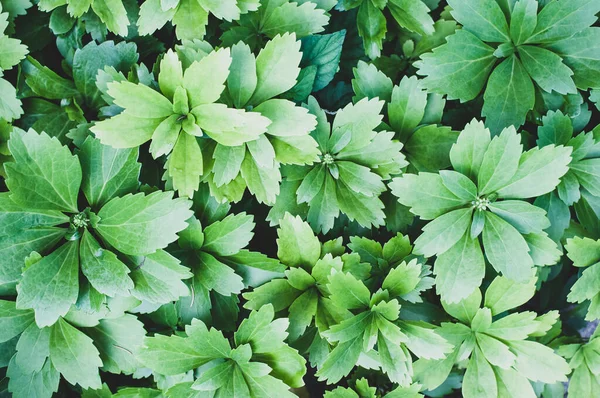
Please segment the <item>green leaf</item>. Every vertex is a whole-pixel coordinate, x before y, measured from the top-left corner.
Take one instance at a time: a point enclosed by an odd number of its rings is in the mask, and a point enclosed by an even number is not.
[[[600,29],[593,27],[584,30],[571,36],[552,43],[548,48],[562,57],[563,61],[574,73],[573,80],[579,89],[584,90],[597,87],[600,76],[598,69],[600,64],[599,47]]]
[[[169,116],[173,113],[173,107],[170,101],[160,93],[142,84],[135,84],[127,81],[117,82],[108,83],[108,93],[113,99],[115,104],[125,109],[124,113],[134,117],[148,119],[161,118],[165,118]]]
[[[135,255],[140,254],[150,254],[176,240],[178,232],[184,230],[187,226],[186,220],[191,217],[192,213],[189,209],[192,203],[182,198],[173,199],[173,192],[155,192],[148,195],[141,193],[113,199],[106,204],[98,213],[100,219],[95,230],[110,244],[122,253]]]
[[[225,48],[210,53],[199,61],[195,61],[185,71],[183,77],[183,84],[188,94],[190,108],[194,108],[199,105],[206,104],[210,104],[218,100],[225,87],[224,84],[229,74],[229,69],[232,61],[229,48]],[[210,81],[210,85],[205,83]]]
[[[52,328],[49,342],[50,346],[50,358],[53,365],[70,384],[78,384],[83,388],[92,388],[97,389],[101,388],[101,384],[98,369],[102,364],[98,351],[89,337],[60,318]]]
[[[528,39],[534,31],[537,24],[537,15],[538,5],[536,1],[532,0],[520,0],[515,2],[514,7],[511,13],[510,30],[510,35],[512,40],[515,45],[520,45]]]
[[[436,276],[436,292],[441,296],[443,300],[449,303],[456,303],[471,295],[473,291],[481,285],[485,272],[485,263],[479,240],[471,238],[468,233],[464,233],[460,239],[450,249],[438,256],[435,262],[434,272]]]
[[[456,144],[451,147],[450,154],[450,159],[454,169],[475,181],[477,178],[487,150],[490,144],[491,139],[489,130],[484,126],[483,122],[473,119],[463,130],[458,137]]]
[[[294,2],[283,2],[279,1],[280,6],[274,9],[262,22],[261,32],[267,36],[273,38],[277,38],[277,35],[284,35],[288,32],[294,32],[297,37],[300,38],[313,34],[322,32],[329,21],[329,17],[324,10],[317,8],[315,4],[311,1],[301,4]]]
[[[485,212],[486,219],[483,231],[483,241],[486,257],[496,271],[500,272],[506,277],[516,282],[525,283],[530,280],[533,266],[533,262],[529,254],[529,249],[526,242],[519,232],[511,225],[497,216],[489,212]]]
[[[241,277],[235,273],[232,269],[208,253],[200,252],[198,255],[198,264],[195,273],[201,284],[205,286],[208,290],[213,290],[224,296],[228,296],[232,294],[239,294],[244,287],[244,285]]]
[[[85,98],[86,104],[96,109],[104,105],[104,101],[101,96],[101,92],[96,85],[96,77],[100,68],[113,67],[116,71],[127,72],[135,65],[138,59],[136,44],[123,42],[116,44],[111,41],[106,41],[98,45],[93,41],[83,47],[75,51],[73,58],[73,77],[75,85]]]
[[[78,274],[79,268],[78,242],[72,241],[64,244],[50,254],[26,269],[18,286],[17,307],[21,309],[30,308],[35,311],[36,324],[41,327],[52,325],[61,317],[67,314],[71,305],[77,301],[79,286]]]
[[[550,226],[550,221],[547,219],[545,211],[524,201],[513,200],[497,201],[490,204],[489,208],[492,212],[512,225],[522,234],[527,234],[535,232],[540,232]]]
[[[169,157],[167,167],[167,171],[173,180],[173,187],[184,196],[191,198],[198,187],[201,176],[203,172],[203,162],[201,149],[195,137],[185,132],[181,132],[179,135],[172,152]]]
[[[492,315],[497,315],[507,310],[516,308],[524,304],[532,298],[535,292],[535,278],[530,279],[528,283],[518,283],[505,277],[497,276],[492,282],[486,291],[484,305],[492,311]]]
[[[81,147],[78,154],[83,174],[82,189],[91,206],[101,206],[113,198],[135,192],[139,184],[138,179],[142,165],[137,162],[138,149],[117,149],[103,145],[97,139],[87,138]]]
[[[423,118],[427,104],[427,92],[419,86],[419,80],[415,77],[405,77],[401,80],[399,85],[394,87],[388,107],[388,113],[390,125],[397,134],[399,140],[405,142],[412,134]]]
[[[5,167],[8,178],[6,184],[11,192],[11,197],[15,202],[24,204],[34,209],[60,210],[74,213],[78,212],[77,199],[82,176],[81,167],[76,157],[72,155],[67,147],[62,146],[57,138],[51,138],[44,133],[38,135],[33,129],[26,133],[21,133],[13,130],[9,144],[9,148],[14,159],[14,163],[7,163]]]
[[[449,212],[437,218],[426,225],[423,229],[423,233],[416,239],[415,243],[414,254],[430,257],[434,255],[441,255],[457,243],[465,233],[470,226],[473,210],[472,208],[463,208]]]
[[[444,186],[442,178],[438,174],[430,173],[419,173],[418,175],[406,174],[401,177],[394,179],[389,185],[392,192],[403,205],[411,207],[411,212],[426,220],[432,220],[452,210],[462,206],[468,202],[463,199],[460,199]]]
[[[360,6],[357,16],[357,21],[358,33],[363,39],[363,44],[366,54],[372,59],[378,58],[381,54],[382,42],[385,36],[387,29],[385,17],[381,10],[376,7],[371,1],[363,1]]]
[[[81,270],[91,284],[98,292],[112,297],[117,295],[125,297],[129,295],[129,292],[134,286],[133,282],[128,275],[130,271],[125,264],[120,261],[115,254],[108,250],[103,249],[87,229],[83,233],[80,245],[80,254]]]
[[[567,256],[573,261],[573,265],[577,267],[586,267],[594,264],[600,261],[600,242],[586,237],[572,237],[574,238],[567,239],[565,247],[567,250]]]
[[[15,356],[15,364],[25,372],[31,373],[36,372],[40,372],[44,366],[49,355],[49,344],[51,328],[40,328],[32,321],[20,337],[16,347],[17,353]]]
[[[321,256],[321,246],[319,241],[308,224],[302,221],[299,216],[294,217],[287,212],[280,222],[280,227],[277,232],[278,236],[277,243],[278,247],[277,256],[283,264],[289,267],[303,267],[310,270]]]
[[[561,94],[574,94],[578,92],[572,79],[573,71],[562,63],[561,57],[550,51],[540,47],[530,46],[523,45],[519,47],[520,58],[525,69],[534,81],[544,90],[548,92],[555,91]]]
[[[465,324],[470,324],[480,307],[482,298],[481,291],[476,288],[472,293],[465,298],[454,303],[445,301],[444,299],[441,300],[441,304],[446,312],[460,321]],[[445,336],[444,330],[446,330],[444,326],[449,324],[442,324],[440,331],[441,335]]]
[[[447,95],[449,99],[459,99],[463,101],[468,101],[473,99],[481,92],[496,61],[493,48],[480,41],[476,36],[466,30],[461,29],[447,38],[447,43],[435,48],[432,53],[423,54],[420,61],[415,63],[419,75],[426,76],[423,80],[423,85],[428,91]],[[533,93],[531,92],[532,102],[531,107],[533,107]],[[495,86],[493,91],[499,91]],[[533,85],[530,86],[533,92]]]
[[[176,375],[196,368],[215,359],[229,357],[231,350],[228,340],[216,329],[207,329],[203,322],[194,319],[191,324],[186,327],[188,337],[156,335],[145,339],[145,344],[141,349],[138,356],[142,363],[154,371],[166,375]]]
[[[345,29],[331,34],[317,35],[312,35],[302,39],[302,60],[301,64],[306,67],[306,65],[313,65],[317,67],[314,83],[311,91],[318,91],[326,87],[333,79],[339,68],[339,64],[342,51],[342,47],[346,34]]]
[[[154,132],[164,119],[160,118],[150,118],[134,117],[127,113],[121,113],[121,114],[97,123],[93,126],[90,129],[103,144],[111,146],[115,148],[131,148],[139,146],[148,141],[152,138]]]
[[[94,11],[106,25],[109,30],[120,36],[127,36],[129,22],[125,8],[121,0],[94,0],[91,4],[91,6]]]
[[[401,0],[392,0],[388,2],[388,7],[392,15],[399,25],[413,32],[415,32],[423,36],[428,36],[434,34],[434,22],[429,15],[429,8],[426,2],[421,1]]]
[[[382,284],[382,288],[388,290],[392,298],[393,297],[397,297],[405,295],[413,291],[421,280],[421,265],[416,260],[412,260],[408,264],[404,262],[399,265],[395,268],[391,270],[385,278]]]
[[[242,249],[247,246],[252,238],[255,224],[253,221],[253,216],[241,213],[235,215],[231,214],[222,220],[213,223],[204,229],[205,240],[204,241],[203,250],[222,256],[228,256],[237,254]]]
[[[266,45],[259,54],[256,59],[256,63],[257,83],[256,88],[249,102],[252,105],[257,105],[292,88],[296,83],[296,79],[300,70],[299,66],[302,56],[300,49],[301,42],[296,41],[296,34],[284,33],[286,34],[276,36],[270,41]],[[305,4],[310,7],[309,3]]]
[[[370,291],[363,283],[364,282],[357,280],[351,273],[337,272],[330,275],[328,287],[330,292],[330,297],[333,302],[343,308],[351,309],[369,308]]]
[[[10,301],[0,300],[0,324],[2,327],[0,330],[0,342],[4,343],[4,342],[8,341],[22,333],[34,321],[33,312],[28,310],[21,310],[17,309],[14,302]]]
[[[464,28],[479,37],[482,41],[493,42],[506,42],[510,41],[508,26],[505,16],[497,2],[494,0],[449,0],[448,3],[452,9],[451,14]]]
[[[473,182],[463,174],[450,170],[440,170],[440,175],[442,179],[445,186],[454,194],[462,199],[469,201],[477,199],[477,188]]]
[[[553,349],[533,341],[512,341],[508,344],[517,358],[514,366],[515,370],[527,378],[532,381],[540,381],[544,383],[548,383],[563,382],[567,380],[567,375],[571,371],[565,360],[561,357],[554,353]]]
[[[500,197],[507,198],[529,198],[543,195],[552,191],[559,183],[561,178],[569,169],[568,165],[571,161],[571,148],[560,146],[557,147],[549,145],[540,149],[534,148],[524,153],[521,157],[518,168],[508,183],[503,186],[497,192]]]
[[[22,59],[24,59],[28,52],[27,46],[23,45],[19,40],[5,36],[0,36],[0,55],[2,60],[0,62],[0,70],[7,70],[18,64]]]
[[[527,113],[533,108],[535,100],[535,91],[531,79],[527,73],[520,60],[513,54],[496,67],[490,76],[484,95],[484,105],[482,111],[482,115],[486,117],[486,125],[493,132],[499,132],[503,127],[513,125],[517,127],[522,125],[525,121]]]
[[[44,367],[38,372],[29,372],[21,368],[16,363],[13,356],[7,370],[7,375],[9,379],[8,386],[8,390],[12,393],[12,397],[20,398],[52,396],[58,389],[60,378],[60,373],[55,369],[50,361],[46,361]]]
[[[142,323],[138,320],[136,316],[130,314],[126,314],[120,317],[112,319],[102,319],[96,327],[87,330],[87,332],[94,341],[95,346],[98,348],[103,365],[102,370],[116,374],[122,373],[127,374],[133,374],[140,366],[136,356],[142,346],[146,332]]]
[[[480,170],[478,174],[478,184],[479,194],[490,194],[507,185],[518,169],[522,150],[521,138],[512,126],[503,130],[500,136],[494,137],[484,155]]]
[[[467,367],[463,381],[462,392],[465,398],[492,398],[497,397],[497,386],[495,376],[492,367],[487,361],[479,348],[475,348]]]
[[[284,137],[291,136],[305,136],[315,129],[317,123],[314,115],[308,113],[307,109],[297,106],[291,101],[280,99],[272,99],[264,102],[255,108],[255,111],[260,113],[271,121],[267,128],[267,134]]]
[[[29,56],[22,64],[23,72],[25,76],[25,80],[27,84],[35,94],[47,99],[59,99],[77,97],[79,94],[73,82],[61,77],[47,67],[43,66],[36,60]]]
[[[543,7],[541,11],[538,15],[536,28],[533,34],[527,39],[526,43],[545,43],[568,37],[592,25],[596,20],[595,14],[600,13],[600,4],[592,0],[575,0],[568,2],[552,2]]]
[[[183,76],[182,65],[176,53],[169,49],[164,55],[160,63],[160,71],[158,75],[158,81],[161,92],[172,101],[177,88],[183,84]],[[142,7],[147,3],[146,1]]]
[[[368,64],[360,59],[353,71],[352,87],[354,92],[353,102],[354,100],[356,102],[364,98],[372,99],[376,97],[389,101],[391,98],[393,86],[392,80],[384,73],[378,70],[376,66],[371,63]]]
[[[320,381],[326,380],[330,384],[338,382],[342,378],[348,375],[354,366],[360,355],[362,348],[362,339],[358,338],[339,344],[330,352],[322,366],[317,372],[316,375]]]
[[[250,99],[257,86],[256,59],[248,45],[242,42],[240,42],[231,47],[231,54],[232,62],[230,68],[230,72],[227,78],[227,84],[228,92],[236,108],[243,108]]]

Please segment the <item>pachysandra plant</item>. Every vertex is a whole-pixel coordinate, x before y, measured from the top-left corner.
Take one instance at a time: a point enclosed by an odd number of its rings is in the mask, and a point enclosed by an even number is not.
[[[42,0],[37,4],[40,10],[48,12],[59,8],[64,15],[64,8],[67,14],[72,17],[77,18],[81,17],[90,9],[108,29],[115,34],[123,37],[128,34],[128,27],[130,23],[125,6],[121,0],[61,0],[57,1],[49,0]]]
[[[412,357],[410,351],[420,358],[441,359],[453,348],[447,341],[436,333],[434,327],[426,322],[405,320],[401,318],[401,305],[398,299],[409,294],[419,286],[422,267],[415,258],[409,262],[403,262],[389,271],[381,283],[371,290],[359,279],[352,274],[341,271],[334,271],[330,274],[327,288],[330,294],[329,298],[334,305],[343,310],[344,320],[333,325],[322,334],[333,347],[316,373],[319,380],[325,380],[329,383],[336,383],[342,378],[348,375],[355,366],[373,367],[380,368],[392,382],[405,386],[412,383]]]
[[[140,35],[148,35],[163,27],[167,22],[171,22],[176,28],[175,32],[178,39],[185,40],[202,39],[206,33],[206,27],[210,14],[221,20],[229,21],[238,20],[242,14],[257,10],[261,5],[259,0],[227,0],[223,1],[207,0],[176,0],[172,1],[146,0],[141,6],[137,23]]]
[[[169,243],[177,239],[176,233],[188,227],[186,221],[192,214],[189,200],[173,198],[173,192],[133,193],[138,191],[140,164],[136,162],[137,150],[118,150],[104,146],[92,138],[88,138],[76,156],[55,139],[31,130],[27,132],[14,131],[8,144],[15,161],[5,164],[9,192],[0,194],[0,216],[3,239],[0,244],[2,268],[1,292],[6,295],[18,293],[16,303],[17,309],[34,309],[36,324],[41,327],[53,325],[60,317],[65,316],[77,301],[82,288],[80,281],[90,285],[89,289],[96,302],[102,302],[107,297],[131,295],[145,301],[163,280],[174,279],[180,288],[171,293],[168,301],[189,293],[181,279],[192,277],[187,268],[180,266],[178,260],[163,250]],[[24,269],[26,257],[34,252],[44,255],[41,259]],[[110,172],[102,173],[103,168],[111,164]],[[79,200],[81,190],[86,200]]]
[[[460,303],[452,304],[442,301],[445,311],[461,323],[442,323],[439,333],[454,345],[454,351],[443,360],[419,359],[415,364],[416,380],[427,390],[433,390],[443,383],[455,364],[463,364],[466,369],[462,384],[462,393],[465,398],[496,397],[517,397],[532,398],[537,397],[530,382],[554,383],[566,381],[570,370],[565,360],[550,348],[529,338],[544,336],[558,320],[558,312],[554,311],[538,316],[534,311],[514,312],[504,316],[502,314],[525,303],[533,296],[535,289],[534,279],[525,284],[517,284],[503,277],[496,277],[486,290],[483,307],[481,307],[482,294],[479,288]]]
[[[333,390],[325,392],[324,398],[420,398],[424,396],[419,393],[421,385],[415,384],[408,387],[399,386],[390,392],[383,394],[378,394],[377,387],[370,387],[368,380],[364,378],[361,378],[356,380],[354,387],[350,388],[338,387]]]
[[[220,38],[224,46],[232,46],[241,40],[254,50],[263,46],[263,41],[287,33],[294,34],[298,39],[314,34],[322,32],[329,21],[329,16],[326,12],[335,5],[335,0],[320,0],[316,1],[306,0],[259,0],[260,5],[257,10],[243,15],[231,25],[227,26]],[[253,4],[257,0],[252,0]]]
[[[231,63],[230,49],[226,48],[210,53],[199,61],[194,61],[184,72],[178,54],[169,50],[160,63],[158,82],[160,92],[141,84],[135,84],[125,81],[108,83],[108,94],[114,99],[114,103],[124,109],[122,113],[96,124],[91,130],[104,144],[119,148],[133,148],[151,140],[150,151],[155,158],[167,154],[166,175],[180,195],[191,197],[198,188],[200,178],[204,173],[202,150],[198,139],[207,138],[226,146],[235,146],[256,139],[265,132],[270,120],[256,112],[234,109],[216,102],[225,88],[224,84],[228,76]]]
[[[555,264],[561,254],[556,245],[543,230],[551,225],[545,211],[524,200],[543,195],[554,190],[568,170],[572,149],[568,147],[549,145],[540,149],[536,147],[524,152],[520,137],[513,127],[505,128],[500,135],[493,138],[481,122],[474,120],[464,128],[450,151],[450,159],[454,170],[442,170],[438,173],[405,174],[390,182],[390,188],[399,201],[423,220],[433,220],[423,228],[423,233],[416,239],[414,252],[426,257],[437,256],[434,266],[437,292],[445,301],[455,303],[470,295],[481,283],[485,274],[485,259],[491,264],[495,271],[518,283],[530,280],[534,265],[542,266]],[[483,246],[483,252],[478,239],[481,235]]]
[[[569,365],[573,371],[570,377],[567,393],[569,397],[578,397],[593,396],[600,385],[600,371],[596,365],[600,359],[600,341],[597,334],[600,333],[597,329],[590,338],[588,342],[568,344],[562,346],[558,348],[557,352],[565,358],[569,360]]]
[[[100,389],[102,385],[99,370],[116,374],[133,374],[141,365],[135,357],[142,345],[146,334],[143,323],[134,315],[124,312],[132,309],[140,302],[121,297],[98,304],[98,296],[90,290],[81,293],[77,305],[68,314],[49,327],[41,327],[36,324],[33,310],[19,310],[13,301],[0,300],[0,325],[2,329],[0,336],[0,343],[9,355],[10,361],[6,373],[8,380],[8,391],[16,398],[29,398],[33,396],[41,398],[50,398],[58,389],[61,376],[73,386],[78,385],[85,389]]]
[[[239,201],[247,188],[260,202],[270,204],[275,202],[281,180],[280,164],[294,164],[299,165],[312,164],[318,157],[319,152],[316,141],[310,134],[317,124],[315,116],[309,113],[307,109],[297,105],[289,100],[274,98],[291,89],[296,83],[300,70],[299,66],[302,56],[300,49],[300,42],[295,40],[295,34],[284,34],[269,41],[256,57],[251,53],[249,46],[243,43],[238,43],[231,48],[231,72],[227,79],[227,87],[221,98],[232,108],[253,110],[270,120],[265,133],[253,140],[237,146],[227,146],[217,142],[214,147],[205,149],[205,153],[212,152],[206,157],[211,159],[211,173],[206,177],[213,196],[231,201]],[[276,70],[276,78],[272,73]]]
[[[411,166],[420,171],[436,171],[450,166],[449,151],[451,147],[456,141],[458,134],[449,127],[441,125],[441,120],[446,100],[440,94],[428,94],[426,90],[420,87],[421,81],[415,77],[403,77],[398,85],[393,85],[392,80],[373,65],[360,61],[353,71],[354,77],[352,84],[354,94],[353,101],[356,102],[363,98],[379,98],[386,101],[385,116],[386,129],[395,133],[394,137],[405,145],[403,150]]]
[[[599,60],[583,55],[600,37],[600,28],[592,27],[600,10],[600,0],[558,0],[545,2],[543,7],[535,0],[506,1],[502,0],[448,0],[452,15],[463,27],[447,38],[447,43],[420,57],[422,61],[415,64],[419,69],[418,73],[425,76],[424,85],[430,91],[446,95],[451,99],[458,99],[462,102],[474,100],[485,87],[482,115],[486,117],[486,125],[495,133],[510,125],[518,127],[525,122],[527,114],[535,105],[536,89],[563,94],[576,94],[578,89],[583,90],[600,87]]]
[[[372,59],[379,57],[383,46],[383,39],[386,37],[387,27],[386,17],[383,11],[387,9],[394,19],[401,27],[424,36],[428,36],[434,33],[434,22],[429,14],[430,10],[428,5],[435,2],[418,0],[411,1],[403,0],[340,0],[336,8],[341,11],[347,11],[358,7],[357,20],[358,33],[362,37],[365,53]]]
[[[332,229],[335,220],[341,212],[364,227],[381,226],[384,222],[383,203],[378,196],[387,189],[383,182],[400,173],[407,163],[401,151],[403,144],[393,139],[394,132],[374,131],[382,120],[381,112],[384,102],[376,99],[370,100],[364,99],[355,104],[350,104],[337,112],[332,125],[327,121],[327,116],[312,96],[308,103],[308,110],[317,117],[317,127],[312,134],[318,144],[320,161],[308,166],[290,166],[284,173],[286,181],[281,185],[281,193],[268,217],[273,223],[278,221],[280,207],[295,206],[298,213],[304,215],[315,231],[327,232]]]
[[[578,280],[573,284],[567,297],[569,302],[580,303],[589,301],[589,305],[587,308],[585,319],[592,321],[600,318],[600,288],[596,282],[600,274],[600,240],[596,240],[585,237],[576,237],[567,239],[565,247],[567,251],[567,255],[572,261],[574,266],[580,268],[584,268]]]
[[[28,52],[28,48],[17,39],[9,37],[5,32],[9,24],[8,20],[10,15],[6,12],[4,12],[0,3],[0,91],[4,94],[0,96],[0,121],[3,119],[8,122],[12,121],[22,115],[21,101],[17,97],[16,90],[9,81],[2,78],[4,71],[12,68],[25,58]]]
[[[184,324],[189,324],[194,317],[209,325],[218,325],[220,330],[235,329],[239,311],[239,295],[244,289],[264,282],[282,274],[285,268],[279,261],[268,257],[262,253],[245,249],[254,235],[255,224],[252,216],[244,213],[228,214],[229,204],[218,204],[208,193],[207,188],[197,192],[194,201],[193,209],[197,215],[187,220],[189,227],[179,233],[178,246],[171,251],[185,266],[189,267],[194,276],[189,280],[190,296],[180,298],[176,305],[178,316]]]
[[[215,328],[208,329],[202,321],[194,320],[185,329],[185,336],[173,335],[169,336],[157,335],[147,338],[138,356],[142,363],[156,373],[164,375],[178,375],[196,369],[198,376],[193,382],[186,385],[186,390],[196,390],[209,396],[235,396],[239,394],[252,398],[262,398],[267,393],[292,398],[296,395],[289,391],[290,387],[301,387],[304,383],[302,379],[306,371],[304,358],[286,344],[288,322],[286,318],[275,319],[272,305],[266,305],[258,311],[254,311],[240,324],[231,341]]]
[[[573,206],[580,221],[584,226],[589,224],[587,215],[590,204],[595,202],[594,198],[600,194],[600,176],[598,172],[600,168],[600,145],[598,141],[598,134],[600,128],[596,127],[590,132],[581,132],[575,135],[571,118],[559,111],[551,111],[542,118],[542,125],[538,127],[538,133],[537,146],[542,147],[549,145],[562,145],[572,148],[572,160],[569,166],[569,171],[561,178],[561,182],[553,192],[536,199],[536,204],[548,210],[552,225],[547,231],[553,239],[559,240],[568,226],[568,221],[570,217],[569,207]]]

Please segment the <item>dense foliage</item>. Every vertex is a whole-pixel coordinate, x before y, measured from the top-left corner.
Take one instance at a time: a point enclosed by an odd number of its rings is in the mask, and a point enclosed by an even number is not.
[[[382,398],[452,397],[495,398],[591,398],[600,395],[600,332],[594,330],[600,318],[600,45],[599,0],[0,0],[0,398],[82,397],[87,398],[261,398],[273,397]]]

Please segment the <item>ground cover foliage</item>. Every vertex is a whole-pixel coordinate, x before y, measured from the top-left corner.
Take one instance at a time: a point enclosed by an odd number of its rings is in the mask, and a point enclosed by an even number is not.
[[[593,328],[600,315],[600,53],[599,0],[0,0],[0,396],[22,398],[69,397],[100,398],[257,398],[276,397],[381,398],[454,397],[479,398],[592,398],[600,392],[600,338]]]

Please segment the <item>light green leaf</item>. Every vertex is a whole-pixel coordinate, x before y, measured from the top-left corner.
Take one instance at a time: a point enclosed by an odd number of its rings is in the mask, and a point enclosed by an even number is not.
[[[81,270],[91,284],[98,292],[112,297],[117,295],[125,297],[129,295],[129,292],[134,286],[133,282],[128,275],[130,271],[125,264],[120,261],[115,254],[108,250],[103,249],[87,229],[83,233],[80,245],[80,254]]]
[[[213,223],[204,229],[205,240],[204,241],[203,250],[222,256],[228,256],[237,254],[242,249],[247,246],[253,236],[253,231],[255,224],[253,221],[253,216],[242,213],[234,215],[232,213],[222,220]]]
[[[121,114],[97,123],[93,126],[90,129],[103,144],[111,146],[115,148],[131,148],[139,146],[151,139],[156,128],[160,125],[163,120],[162,118],[138,118],[122,112]]]
[[[297,106],[291,101],[280,99],[272,99],[264,102],[255,108],[254,111],[259,112],[271,121],[267,128],[267,134],[284,137],[291,136],[305,136],[315,129],[317,122],[315,116],[308,113],[307,109]]]
[[[224,84],[228,77],[229,73],[229,69],[232,61],[229,48],[224,48],[217,51],[212,52],[199,61],[195,61],[185,71],[183,77],[183,85],[188,93],[190,108],[194,108],[199,105],[204,104],[211,104],[218,100],[225,87]]]
[[[479,348],[476,348],[473,353],[467,367],[463,381],[462,390],[463,396],[466,398],[497,398],[497,386],[495,376],[492,367],[487,361]]]
[[[108,94],[114,99],[114,103],[125,109],[125,114],[135,117],[148,119],[159,118],[165,118],[169,116],[173,113],[173,107],[170,101],[160,93],[142,84],[136,84],[126,81],[114,82],[108,83]]]
[[[83,333],[72,326],[67,322],[60,318],[56,324],[52,327],[49,344],[50,344],[50,358],[53,365],[70,384],[78,384],[83,388],[90,388],[97,389],[101,388],[101,383],[98,368],[103,365],[98,352],[91,339]]]
[[[74,213],[78,212],[77,199],[82,177],[81,167],[76,157],[72,155],[68,148],[64,146],[55,138],[50,138],[46,133],[38,134],[32,130],[26,133],[13,130],[8,146],[15,161],[5,164],[7,176],[6,184],[11,192],[11,197],[14,201],[35,209],[60,210]]]
[[[369,308],[370,291],[363,283],[364,282],[357,280],[351,273],[337,272],[330,275],[328,287],[330,292],[330,299],[336,304],[343,308],[351,309]]]
[[[537,16],[538,6],[537,1],[531,0],[518,0],[515,4],[511,13],[510,34],[511,38],[516,45],[520,45],[531,36],[537,24]]]
[[[553,349],[533,341],[512,341],[508,343],[512,351],[516,354],[515,370],[527,378],[532,381],[540,381],[544,383],[551,383],[567,381],[567,375],[571,371],[566,361],[561,357],[554,353]]]
[[[191,217],[192,213],[189,209],[192,203],[182,198],[173,199],[173,192],[163,192],[158,191],[145,196],[143,193],[116,198],[107,203],[98,213],[100,220],[95,229],[107,242],[122,253],[135,255],[140,254],[149,254],[166,246],[177,239],[177,232],[184,230],[187,226],[186,220]]]
[[[485,274],[485,263],[478,238],[473,240],[468,233],[464,233],[457,243],[444,253],[438,256],[435,262],[434,273],[436,276],[436,292],[441,296],[444,301],[451,303],[456,303],[464,299],[472,294],[474,290],[480,286]]]
[[[536,232],[540,232],[550,226],[550,222],[547,218],[544,210],[527,202],[518,200],[506,200],[492,203],[488,206],[491,212],[495,214],[509,223],[514,227],[522,234],[527,234]]]
[[[523,45],[519,47],[520,58],[525,69],[534,81],[544,90],[548,92],[555,91],[561,94],[574,94],[578,92],[572,79],[573,71],[563,64],[561,57],[550,51],[540,47]]]
[[[449,0],[448,3],[452,9],[451,14],[464,28],[479,37],[481,40],[489,42],[499,42],[501,43],[510,41],[508,26],[505,16],[497,2],[493,0]]]
[[[201,176],[203,172],[203,160],[201,150],[195,137],[185,132],[181,132],[170,156],[167,165],[167,171],[173,180],[173,187],[184,196],[191,198],[198,187]]]
[[[398,139],[403,142],[407,142],[406,141],[421,122],[425,113],[427,102],[427,93],[423,88],[419,87],[419,80],[414,77],[403,77],[399,85],[394,87],[392,92],[391,99],[388,105],[388,114],[390,126],[397,134]]]
[[[426,220],[432,220],[452,210],[464,205],[468,202],[459,198],[444,186],[442,178],[439,174],[429,173],[419,173],[418,175],[406,174],[401,177],[394,179],[389,185],[392,192],[403,205],[411,207],[411,212]]]
[[[475,181],[477,178],[486,152],[490,144],[491,139],[489,130],[484,126],[483,122],[473,119],[463,130],[460,134],[455,145],[453,145],[450,151],[450,159],[454,169]]]
[[[568,166],[571,160],[571,147],[555,146],[548,145],[540,149],[534,148],[524,153],[519,162],[519,166],[514,175],[507,184],[502,187],[497,192],[500,197],[507,198],[527,198],[540,196],[550,192],[558,185],[562,176],[569,170]]]
[[[22,333],[31,323],[32,325],[34,319],[33,312],[29,310],[21,310],[17,309],[13,301],[0,300],[0,342],[4,343],[4,342],[8,341]]]
[[[390,0],[387,5],[394,19],[403,27],[410,31],[415,32],[423,36],[431,36],[434,32],[434,22],[429,15],[429,8],[425,1],[399,0]]]
[[[499,217],[489,212],[485,212],[486,219],[483,231],[483,241],[486,257],[496,271],[500,272],[506,277],[516,282],[525,283],[530,280],[533,266],[533,262],[529,254],[529,249],[525,240],[515,228]]]
[[[592,0],[572,0],[574,1],[564,2],[560,1],[548,3],[541,11],[538,15],[536,28],[533,34],[527,39],[526,43],[545,43],[568,37],[592,25],[596,20],[595,14],[600,13],[600,4]]]
[[[297,2],[283,2],[279,1],[280,6],[274,9],[266,19],[262,21],[262,27],[261,32],[271,38],[277,38],[277,35],[284,35],[288,32],[295,32],[295,35],[299,38],[322,32],[330,19],[323,9],[317,8],[313,2],[309,1],[299,5]]]
[[[354,77],[351,82],[354,93],[353,101],[357,102],[363,98],[367,98],[371,99],[377,97],[389,101],[392,95],[393,85],[392,80],[384,73],[377,69],[375,65],[371,63],[368,64],[360,59],[353,71]]]
[[[194,319],[191,324],[186,327],[188,337],[156,335],[145,339],[145,344],[141,349],[138,357],[144,365],[157,372],[166,375],[176,375],[196,368],[214,359],[229,357],[231,350],[228,340],[216,329],[207,329],[203,322]]]
[[[268,168],[262,167],[259,166],[251,154],[247,152],[241,167],[241,174],[248,187],[248,190],[253,194],[260,203],[273,204],[279,192],[279,184],[281,180],[281,176],[278,165],[275,161],[272,167]]]
[[[306,223],[298,216],[294,217],[287,212],[280,222],[280,227],[277,231],[278,237],[277,241],[278,247],[277,255],[281,262],[289,267],[302,267],[310,270],[321,256],[321,246],[319,240],[314,234],[310,226]]]
[[[128,28],[129,22],[126,10],[121,0],[95,0],[91,2],[91,6],[94,11],[105,24],[110,31],[120,36],[126,36],[128,32],[127,26]]]
[[[132,193],[137,189],[139,184],[138,180],[141,164],[137,162],[138,149],[116,149],[102,144],[97,140],[88,137],[81,148],[78,154],[83,174],[82,189],[91,206],[102,206],[112,198]]]
[[[414,254],[430,257],[434,255],[440,255],[444,253],[457,243],[465,234],[471,223],[473,209],[469,208],[465,208],[451,211],[437,218],[423,227],[423,233],[415,240]]]
[[[449,99],[459,99],[463,101],[468,101],[473,99],[481,92],[496,61],[493,48],[482,42],[474,35],[466,30],[462,29],[447,38],[447,43],[435,48],[432,53],[421,54],[421,60],[415,63],[419,75],[426,76],[423,80],[423,85],[431,92],[447,95]]]
[[[235,108],[243,108],[250,99],[257,86],[256,58],[252,53],[250,48],[247,44],[240,42],[231,47],[231,54],[232,62],[230,68],[230,72],[227,78],[227,86],[229,94],[233,101]]]
[[[500,188],[505,187],[515,174],[518,168],[522,150],[521,138],[512,126],[503,130],[500,136],[494,137],[484,155],[480,170],[478,174],[478,184],[479,194],[489,194],[495,192]]]
[[[78,274],[79,270],[78,242],[72,241],[64,244],[50,254],[26,269],[18,286],[17,308],[32,308],[35,312],[36,323],[41,327],[52,325],[61,317],[67,314],[71,305],[77,301],[79,286]]]
[[[358,9],[357,20],[358,33],[363,39],[363,46],[367,55],[372,59],[378,58],[381,54],[381,50],[383,46],[382,42],[385,36],[387,29],[385,17],[381,10],[376,7],[372,1],[363,1]]]
[[[507,310],[516,308],[524,304],[532,298],[535,292],[535,278],[531,278],[527,283],[518,283],[505,277],[497,276],[492,282],[486,290],[484,306],[491,309],[493,315],[497,315]]]
[[[256,88],[249,102],[252,105],[258,105],[265,101],[290,89],[296,84],[296,79],[300,70],[299,66],[302,55],[300,51],[300,42],[295,40],[297,35],[286,33],[281,36],[278,35],[268,42],[256,58],[256,63],[257,83]],[[310,2],[305,5],[311,7]]]
[[[486,117],[486,125],[493,133],[498,132],[504,127],[513,125],[517,127],[521,126],[525,121],[527,113],[533,108],[535,100],[535,91],[531,79],[527,73],[520,60],[513,54],[496,67],[490,76],[484,95],[484,105],[482,109],[482,115]]]

